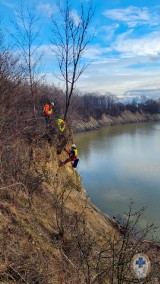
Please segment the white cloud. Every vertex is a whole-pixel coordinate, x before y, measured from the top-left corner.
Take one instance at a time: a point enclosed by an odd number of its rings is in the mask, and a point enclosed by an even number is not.
[[[45,4],[41,3],[37,6],[38,10],[39,10],[48,17],[50,17],[53,13],[55,9],[52,4],[52,7],[51,4],[47,3]]]
[[[111,60],[108,62],[100,62],[92,63],[86,70],[84,74],[80,78],[77,85],[81,90],[86,91],[97,91],[101,93],[111,92],[117,95],[124,95],[126,91],[131,90],[140,89],[138,90],[151,89],[155,90],[160,88],[160,83],[159,79],[160,75],[160,71],[158,67],[153,69],[149,68],[143,68],[133,69],[128,67],[129,64],[136,62],[137,58],[131,59],[126,60]]]
[[[76,10],[72,10],[70,14],[71,19],[73,20],[76,26],[78,26],[80,22],[80,19]]]
[[[79,79],[77,83],[77,87],[82,91],[97,92],[104,93],[109,92],[113,93],[117,95],[124,95],[127,91],[138,90],[144,94],[144,90],[151,90],[150,94],[157,95],[155,92],[156,89],[160,89],[160,70],[158,66],[154,66],[155,62],[153,60],[151,56],[133,56],[121,58],[116,57],[112,58],[104,57],[103,56],[108,50],[107,48],[103,48],[97,45],[98,46],[90,46],[88,50],[85,54],[86,58],[94,59],[93,63],[91,63]],[[51,50],[51,46],[45,45],[43,49],[46,55],[45,59],[47,66],[50,65],[50,67],[47,73],[48,81],[50,82],[52,81],[57,84],[58,82],[53,73],[54,72],[57,74],[58,71],[56,66],[57,66],[55,59]],[[139,65],[139,68],[132,68],[133,65]],[[158,56],[155,60],[160,60]],[[145,68],[140,68],[141,64]],[[149,64],[149,67],[146,65]]]
[[[96,34],[97,35],[98,35],[104,40],[105,38],[105,41],[111,41],[113,38],[115,34],[115,31],[119,28],[119,24],[117,23],[113,23],[113,24],[106,26],[101,26],[101,27],[97,29]]]
[[[128,34],[129,36],[131,34],[131,30],[130,32],[124,33],[118,36],[116,40],[112,46],[113,48],[113,50],[115,50],[121,53],[126,56],[136,56],[134,55],[140,56],[144,56],[148,55],[153,56],[159,56],[160,52],[160,33],[158,32],[154,32],[144,36],[137,38],[128,38]]]
[[[104,13],[105,16],[110,19],[124,22],[130,27],[134,27],[140,24],[146,25],[151,24],[149,25],[154,25],[159,24],[160,16],[158,16],[158,11],[157,14],[154,10],[150,11],[148,8],[144,7],[137,7],[131,6],[124,9],[118,9],[106,10]]]
[[[104,48],[98,45],[91,45],[93,46],[89,46],[85,51],[83,55],[83,58],[91,60],[97,60],[102,58],[102,56],[106,54],[110,51],[111,51],[111,48],[106,47]]]
[[[148,98],[160,98],[160,89],[153,89],[149,88],[151,89],[144,89],[136,90],[132,90],[126,91],[125,96],[132,99],[133,98],[141,98],[139,97],[144,96]]]

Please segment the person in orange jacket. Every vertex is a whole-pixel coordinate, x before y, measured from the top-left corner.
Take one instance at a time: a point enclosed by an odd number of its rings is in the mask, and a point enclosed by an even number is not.
[[[50,116],[53,114],[53,110],[54,104],[53,102],[49,103],[46,103],[44,106],[43,113],[45,117],[46,124],[48,124],[50,120]]]
[[[75,144],[73,144],[70,150],[68,150],[64,148],[64,149],[69,156],[65,161],[61,162],[60,163],[60,167],[64,166],[66,163],[70,162],[74,161],[73,162],[77,161],[76,165],[77,164],[79,159],[78,158],[78,153],[77,148]],[[73,166],[74,168],[74,163]]]

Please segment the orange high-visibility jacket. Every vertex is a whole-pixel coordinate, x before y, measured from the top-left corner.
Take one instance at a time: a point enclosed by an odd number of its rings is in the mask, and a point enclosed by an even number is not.
[[[51,105],[46,103],[44,106],[44,114],[47,116],[51,116],[49,115],[53,114],[53,110]]]

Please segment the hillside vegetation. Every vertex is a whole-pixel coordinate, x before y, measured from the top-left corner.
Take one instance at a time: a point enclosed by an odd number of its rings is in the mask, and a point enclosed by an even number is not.
[[[64,146],[72,142],[72,133],[67,124],[64,134],[60,133],[53,120],[50,128],[46,127],[46,123],[40,112],[40,116],[33,117],[33,101],[28,97],[24,95],[18,95],[11,97],[8,92],[7,100],[2,101],[1,118],[1,153],[0,208],[1,212],[0,227],[0,253],[1,257],[0,268],[0,283],[89,283],[87,279],[94,279],[97,273],[94,259],[97,254],[98,247],[102,241],[101,236],[105,237],[106,233],[112,235],[114,231],[109,220],[97,209],[90,202],[82,186],[81,179],[74,169],[70,165],[63,168],[59,168],[59,164],[60,160],[66,158],[62,152]]]
[[[25,90],[25,86],[23,85],[24,94],[20,93],[21,88],[17,89],[16,85],[11,83],[12,92],[6,90],[1,97],[1,148],[0,203],[0,253],[1,257],[0,266],[0,283],[26,283],[59,284],[99,283],[103,284],[118,283],[138,283],[131,269],[131,259],[135,253],[144,251],[151,255],[155,255],[152,271],[143,283],[153,283],[159,276],[159,263],[158,259],[159,247],[152,242],[144,242],[146,235],[154,229],[154,225],[146,225],[145,229],[136,229],[143,210],[135,213],[131,205],[124,221],[120,224],[106,216],[91,203],[83,188],[81,178],[70,164],[59,169],[59,162],[66,157],[63,148],[71,145],[73,139],[72,132],[68,123],[64,132],[60,133],[55,124],[56,114],[52,118],[51,126],[47,128],[42,112],[43,94],[30,98]],[[33,109],[36,104],[36,111]]]
[[[136,252],[144,252],[154,257],[151,273],[140,283],[155,283],[159,278],[159,246],[153,242],[144,241],[148,234],[153,231],[155,226],[147,224],[144,229],[137,227],[143,211],[134,212],[131,204],[124,220],[119,223],[106,216],[91,203],[83,188],[81,178],[69,164],[61,168],[59,166],[60,161],[65,159],[64,147],[69,147],[73,141],[72,128],[70,128],[70,121],[81,119],[83,113],[87,122],[92,116],[95,120],[95,111],[86,113],[77,110],[83,105],[75,102],[86,100],[85,96],[76,96],[72,103],[71,111],[63,133],[59,132],[55,122],[57,118],[62,117],[64,110],[63,106],[64,98],[63,90],[35,82],[32,86],[34,92],[30,93],[30,86],[19,70],[19,66],[17,62],[8,52],[4,53],[0,63],[0,128],[1,138],[0,145],[1,149],[0,164],[0,255],[0,283],[55,284],[66,284],[93,283],[106,284],[139,283],[131,268],[131,261]],[[51,124],[48,128],[42,113],[44,102],[51,100],[55,102],[54,114],[51,120]],[[106,114],[104,110],[101,115]]]

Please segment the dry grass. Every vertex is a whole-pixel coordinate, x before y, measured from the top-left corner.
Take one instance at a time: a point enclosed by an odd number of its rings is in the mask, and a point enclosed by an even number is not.
[[[1,283],[55,283],[85,283],[84,271],[80,271],[80,264],[77,260],[77,247],[75,244],[75,237],[80,229],[76,228],[77,224],[81,225],[85,215],[88,220],[88,226],[92,233],[95,227],[100,225],[98,220],[91,204],[87,206],[88,200],[85,194],[82,190],[81,179],[75,171],[68,166],[63,170],[58,168],[59,160],[63,158],[63,154],[57,156],[56,147],[51,146],[45,139],[44,143],[35,142],[31,144],[22,141],[20,151],[16,153],[16,147],[12,147],[17,155],[12,155],[12,167],[7,173],[7,167],[5,167],[4,176],[12,177],[11,184],[2,185],[0,189],[0,211],[1,217],[0,226],[1,230],[0,235],[0,253],[1,251],[0,279]],[[106,228],[110,228],[104,218],[103,225],[106,224]],[[91,218],[93,213],[95,216]]]
[[[80,177],[74,169],[68,163],[64,168],[59,168],[59,161],[65,159],[63,151],[64,145],[70,146],[72,139],[72,134],[68,126],[63,134],[59,132],[54,126],[47,128],[41,116],[41,123],[39,123],[38,114],[33,118],[31,114],[31,103],[28,99],[26,106],[26,112],[22,116],[13,112],[13,116],[5,117],[4,122],[6,126],[1,128],[3,136],[3,140],[0,145],[2,149],[0,159],[0,265],[0,283],[55,284],[103,284],[108,283],[109,272],[104,260],[100,259],[100,252],[105,249],[108,240],[112,241],[116,231],[119,237],[117,227],[113,228],[113,225],[107,217],[91,203],[82,186],[82,182]],[[22,107],[24,103],[22,99]]]

